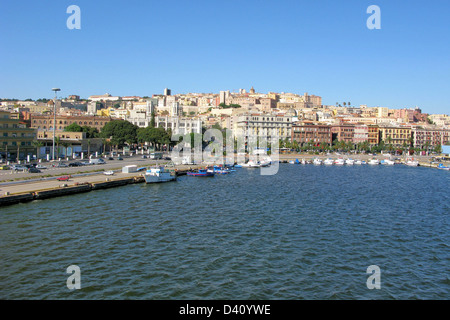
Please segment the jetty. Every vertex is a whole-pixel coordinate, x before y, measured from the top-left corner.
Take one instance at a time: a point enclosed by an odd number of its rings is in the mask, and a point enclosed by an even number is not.
[[[142,171],[127,173],[123,173],[119,171],[110,176],[103,175],[103,172],[93,175],[80,176],[72,177],[68,180],[64,182],[58,181],[55,176],[54,179],[49,179],[33,181],[25,181],[13,183],[4,183],[0,184],[0,206],[9,205],[45,199],[82,193],[98,190],[123,186],[131,184],[144,183],[145,179]],[[194,165],[190,166],[183,166],[180,168],[174,168],[170,169],[178,176],[185,175],[190,170],[205,166],[203,165]]]

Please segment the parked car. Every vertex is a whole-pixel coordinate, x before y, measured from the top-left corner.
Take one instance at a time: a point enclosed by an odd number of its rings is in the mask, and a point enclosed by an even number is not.
[[[42,170],[43,169],[47,169],[47,167],[40,164],[39,164],[35,167],[38,169]]]
[[[54,167],[68,167],[69,165],[65,163],[61,162],[57,164],[53,164]]]
[[[24,171],[29,169],[25,166],[19,165],[14,165],[13,168],[14,171]]]
[[[119,156],[117,159],[118,160],[123,160],[123,158]]]
[[[71,162],[73,163],[69,163],[69,167],[77,167],[82,166],[84,165],[80,162]]]
[[[97,159],[91,159],[90,162],[92,164],[105,164],[106,162],[101,158]]]
[[[31,173],[41,173],[41,170],[38,169],[34,167],[32,167],[28,169],[28,172]]]
[[[0,165],[0,170],[9,170],[10,168],[10,167],[6,165],[2,165],[1,167]]]
[[[114,158],[112,157],[108,157],[108,160],[114,160]]]

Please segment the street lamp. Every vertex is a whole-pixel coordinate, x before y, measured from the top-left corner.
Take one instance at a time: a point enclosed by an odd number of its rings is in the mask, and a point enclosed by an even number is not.
[[[56,159],[55,158],[55,143],[56,119],[56,108],[57,92],[62,90],[59,88],[52,88],[52,92],[53,90],[55,92],[54,109],[54,114],[53,131],[53,145],[52,160]]]

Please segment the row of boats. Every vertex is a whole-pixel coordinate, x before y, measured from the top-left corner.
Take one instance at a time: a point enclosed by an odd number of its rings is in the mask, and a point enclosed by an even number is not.
[[[269,166],[273,163],[270,158],[266,158],[259,161],[251,160],[246,163],[241,164],[237,164],[233,166],[225,165],[216,165],[189,171],[186,174],[190,176],[201,177],[212,177],[217,174],[229,174],[235,171],[235,168],[257,168]],[[323,160],[316,158],[312,160],[298,159],[288,162],[292,164],[303,164],[326,165],[387,165],[389,166],[397,164],[395,161],[388,159],[381,160],[377,159],[371,159],[367,161],[363,160],[345,159],[340,158],[335,160],[330,158]],[[146,183],[153,183],[173,181],[177,180],[175,172],[168,170],[163,166],[157,166],[147,169],[144,175]],[[412,159],[410,159],[403,163],[409,166],[419,166],[419,161]],[[450,168],[439,163],[438,169],[446,170],[450,170]]]
[[[308,160],[302,159],[301,161],[297,159],[289,162],[289,163],[294,164],[303,164],[326,165],[367,165],[365,164],[372,165],[395,165],[396,163],[395,161],[388,159],[381,160],[377,159],[371,159],[367,161],[363,160],[345,159],[341,158],[337,159],[333,159],[329,158],[324,160],[318,159],[320,158],[316,158],[312,160]],[[418,166],[419,162],[415,160],[409,160],[404,163],[409,166]]]
[[[144,176],[146,183],[156,183],[174,181],[176,180],[176,174],[162,166],[158,166],[147,169]],[[197,169],[197,170],[188,171],[186,174],[190,176],[203,177],[212,177],[217,174],[228,174],[235,171],[234,166],[209,166],[209,167]]]
[[[189,176],[202,177],[212,177],[217,174],[222,175],[231,173],[235,171],[235,168],[257,168],[270,166],[272,164],[272,160],[270,157],[266,157],[259,160],[252,160],[252,159],[245,163],[232,165],[217,165],[209,166],[195,170],[188,171],[186,174]],[[145,173],[144,176],[146,183],[155,183],[172,181],[176,181],[176,174],[167,169],[163,166],[155,166],[157,167],[148,168]]]

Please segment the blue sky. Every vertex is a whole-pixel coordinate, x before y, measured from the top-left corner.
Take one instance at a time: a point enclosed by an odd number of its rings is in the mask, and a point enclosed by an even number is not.
[[[89,95],[109,93],[120,96],[133,95],[141,96],[162,93],[165,87],[171,88],[173,93],[235,91],[254,86],[257,92],[290,92],[302,94],[306,92],[322,96],[324,104],[349,101],[354,105],[384,106],[394,108],[419,106],[427,113],[449,113],[450,65],[450,0],[415,1],[389,0],[318,0],[270,1],[264,0],[192,1],[101,1],[63,0],[23,1],[1,0],[0,5],[0,97],[25,99],[50,98],[54,95],[50,88],[60,87],[62,97],[75,93],[86,99]],[[81,30],[70,30],[66,27],[67,7],[74,4],[81,8]],[[367,8],[374,4],[381,8],[381,30],[369,30],[366,26]]]

